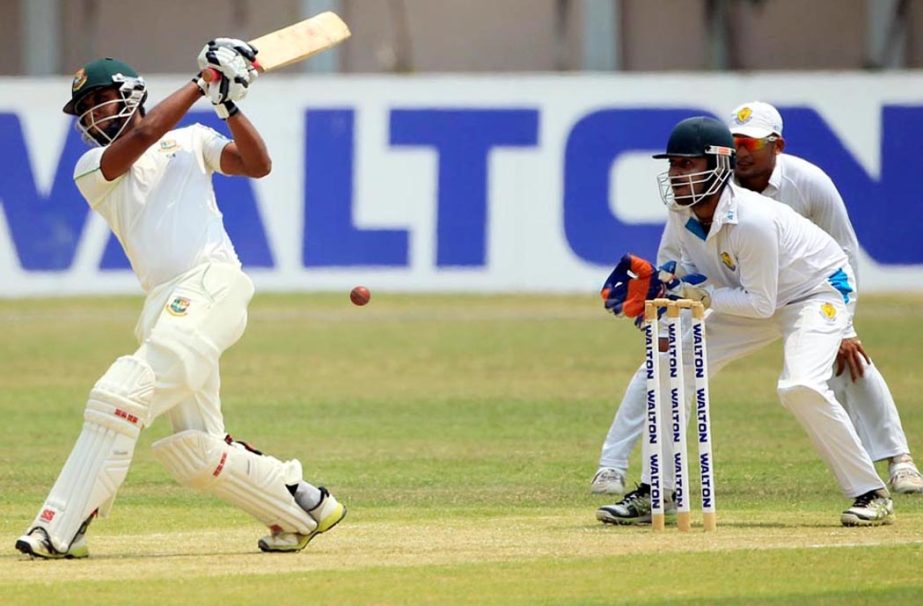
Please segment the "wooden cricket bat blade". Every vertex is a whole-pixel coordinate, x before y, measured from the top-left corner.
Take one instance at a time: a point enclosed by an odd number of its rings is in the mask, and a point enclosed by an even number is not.
[[[261,72],[272,71],[307,59],[340,43],[350,37],[351,33],[344,21],[335,13],[327,11],[286,27],[264,35],[250,41],[257,51],[257,60],[252,64]],[[202,76],[206,81],[211,82],[220,78],[220,74],[214,67],[203,70]]]
[[[328,11],[271,33],[252,40],[251,44],[258,50],[257,58],[263,71],[272,71],[309,58],[340,43],[350,37],[351,33],[348,27],[338,15]]]

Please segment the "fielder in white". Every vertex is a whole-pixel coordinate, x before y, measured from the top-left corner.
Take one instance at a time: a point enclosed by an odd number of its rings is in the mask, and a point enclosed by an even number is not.
[[[787,206],[730,183],[736,150],[727,126],[709,117],[696,117],[679,122],[670,136],[666,153],[654,157],[669,159],[670,169],[660,177],[661,196],[670,209],[665,238],[680,243],[681,274],[701,274],[709,278],[706,284],[679,283],[670,294],[701,301],[712,310],[706,322],[709,373],[713,375],[729,362],[757,350],[781,337],[785,361],[776,387],[781,402],[796,418],[853,505],[841,513],[841,523],[848,526],[890,524],[894,521],[893,502],[847,415],[828,385],[842,339],[848,334],[851,319],[846,305],[855,292],[851,269],[845,252],[828,234]],[[620,502],[597,510],[597,518],[606,523],[631,524],[650,522],[650,493],[648,473],[645,469],[640,486]],[[687,380],[694,375],[691,368],[686,371]],[[664,452],[664,460],[670,460],[671,452]]]
[[[832,180],[818,167],[798,157],[783,153],[782,118],[774,107],[761,101],[742,104],[732,112],[729,124],[736,146],[735,182],[749,190],[755,191],[787,205],[832,236],[844,250],[854,271],[857,266],[858,242],[844,203]],[[850,325],[837,356],[836,371],[830,382],[836,398],[846,409],[864,446],[874,461],[889,460],[889,486],[896,493],[923,493],[923,476],[914,464],[896,405],[884,378],[865,352],[852,324],[857,299],[854,295],[849,301]],[[633,379],[612,423],[602,449],[598,469],[591,483],[591,493],[623,495],[630,454],[642,432],[644,411],[635,394],[644,392],[643,376],[637,375]],[[658,252],[658,265],[679,257],[679,244],[664,238]]]
[[[118,237],[147,296],[135,333],[141,345],[134,353],[118,358],[90,390],[81,434],[35,520],[15,544],[19,551],[38,558],[87,558],[86,530],[93,517],[106,515],[128,471],[139,432],[161,414],[169,419],[174,433],[152,445],[156,457],[181,484],[211,493],[251,514],[271,529],[257,544],[263,551],[299,551],[316,535],[330,529],[346,515],[346,508],[324,489],[304,482],[299,460],[284,461],[265,455],[230,437],[225,430],[219,393],[219,357],[243,335],[253,290],[224,227],[212,185],[213,172],[259,178],[271,172],[271,160],[261,136],[234,103],[242,99],[258,74],[252,65],[256,50],[240,40],[222,38],[205,45],[198,59],[200,70],[210,67],[222,73],[220,79],[209,84],[198,75],[146,114],[142,105],[147,95],[144,80],[127,64],[108,58],[91,62],[76,73],[65,112],[77,117],[77,128],[94,147],[80,158],[73,174],[78,189]],[[233,141],[202,125],[174,129],[181,117],[205,95],[232,132]]]

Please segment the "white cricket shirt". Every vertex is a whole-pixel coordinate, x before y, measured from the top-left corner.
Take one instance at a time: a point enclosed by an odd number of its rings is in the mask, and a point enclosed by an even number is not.
[[[682,253],[682,262],[686,271],[705,274],[713,288],[711,308],[718,312],[747,317],[764,318],[771,316],[779,307],[831,289],[830,280],[838,270],[847,268],[848,260],[840,245],[823,230],[784,204],[773,203],[764,196],[729,183],[723,191],[715,212],[712,226],[706,234],[689,208],[669,213],[667,227],[669,238],[679,243]]]
[[[781,154],[776,157],[776,164],[767,186],[761,193],[765,196],[786,204],[821,228],[835,239],[845,252],[858,282],[858,242],[844,202],[832,180],[821,168],[799,157],[786,154]]]
[[[111,181],[105,179],[100,169],[101,157],[106,148],[100,147],[88,151],[78,160],[74,173],[76,185],[91,207],[103,217],[120,242],[145,293],[202,263],[217,262],[241,265],[225,228],[212,185],[212,173],[220,171],[220,153],[230,141],[212,129],[198,124],[168,132],[139,158],[126,173]]]

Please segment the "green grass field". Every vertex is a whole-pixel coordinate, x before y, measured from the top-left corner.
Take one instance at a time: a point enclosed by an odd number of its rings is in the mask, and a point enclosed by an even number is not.
[[[95,521],[89,530],[91,558],[80,561],[32,561],[21,557],[12,546],[35,514],[79,432],[86,393],[115,357],[133,350],[132,331],[141,302],[136,298],[0,301],[0,463],[0,536],[0,603],[107,604],[611,604],[918,604],[923,594],[923,496],[896,496],[897,523],[892,527],[848,529],[839,525],[839,512],[849,504],[793,419],[776,401],[775,384],[781,353],[777,346],[729,366],[712,384],[719,530],[711,534],[603,526],[594,519],[594,509],[608,500],[587,494],[602,440],[627,381],[642,356],[640,333],[628,322],[608,317],[595,297],[400,296],[377,293],[366,308],[352,307],[345,295],[257,296],[246,336],[223,358],[223,399],[229,432],[279,457],[299,457],[309,480],[329,487],[351,510],[344,523],[297,554],[261,554],[255,545],[264,530],[256,521],[214,499],[178,487],[152,457],[149,445],[169,431],[162,419],[142,435],[132,469],[109,518]],[[911,446],[923,454],[923,379],[919,360],[923,297],[906,297],[899,303],[868,295],[859,307],[858,330],[895,394]]]

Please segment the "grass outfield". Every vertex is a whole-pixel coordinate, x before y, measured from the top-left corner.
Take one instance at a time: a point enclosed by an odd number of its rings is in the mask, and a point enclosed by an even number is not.
[[[142,435],[133,466],[111,516],[90,526],[90,560],[37,562],[20,557],[12,545],[35,514],[75,440],[87,391],[115,357],[134,350],[132,331],[141,302],[135,298],[0,301],[0,508],[0,602],[80,604],[616,604],[918,604],[923,593],[923,496],[896,495],[897,523],[892,527],[848,529],[839,525],[839,512],[848,505],[793,418],[777,403],[774,386],[780,366],[780,348],[772,347],[728,367],[712,384],[719,531],[711,534],[603,526],[594,519],[594,508],[609,501],[586,493],[602,441],[623,390],[643,351],[639,332],[628,322],[607,317],[594,297],[391,296],[375,292],[371,305],[357,309],[342,295],[257,296],[246,336],[223,358],[223,399],[229,432],[279,457],[299,457],[310,481],[328,486],[351,510],[345,522],[298,554],[261,554],[255,546],[264,529],[243,513],[177,486],[151,456],[150,443],[168,433],[163,419]],[[923,454],[923,375],[920,371],[923,296],[907,296],[899,303],[868,295],[861,303],[858,330],[895,394],[912,448]],[[630,476],[639,476],[637,456]]]

